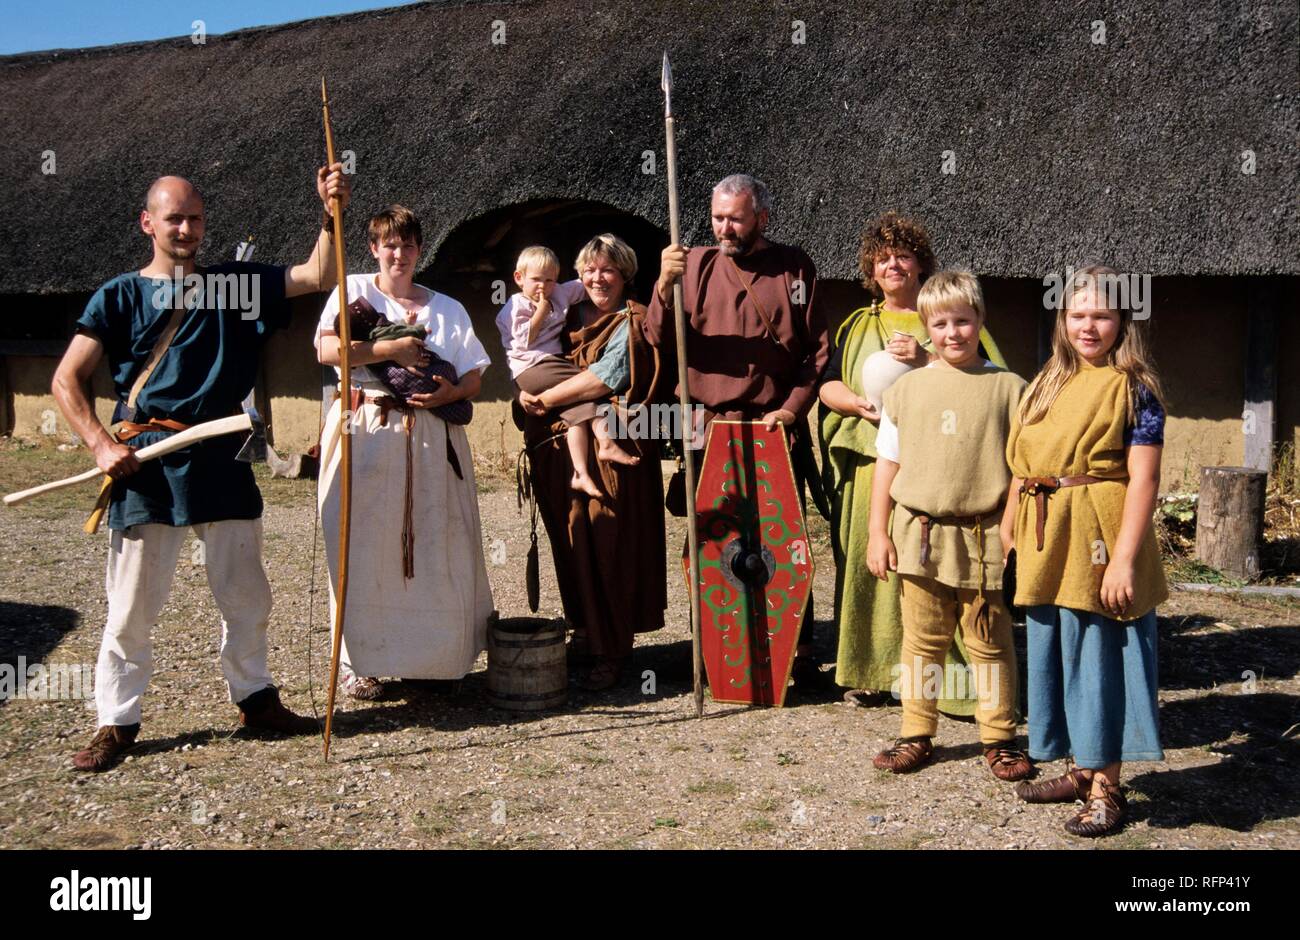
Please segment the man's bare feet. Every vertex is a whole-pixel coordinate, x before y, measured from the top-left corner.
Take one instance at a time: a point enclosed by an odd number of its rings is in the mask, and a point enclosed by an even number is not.
[[[640,457],[629,454],[608,438],[602,438],[597,440],[596,455],[597,459],[603,462],[609,462],[629,466],[635,466],[639,464]]]
[[[584,473],[575,472],[571,479],[570,485],[572,489],[583,493],[593,498],[600,499],[604,499],[605,495],[596,485],[590,476]]]

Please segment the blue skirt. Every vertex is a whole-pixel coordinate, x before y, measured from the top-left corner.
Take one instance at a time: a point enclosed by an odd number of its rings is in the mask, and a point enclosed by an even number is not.
[[[1072,756],[1079,766],[1096,770],[1118,761],[1163,760],[1158,728],[1157,623],[1154,609],[1135,621],[1116,621],[1097,614],[1049,605],[1027,608],[1027,637],[1029,754],[1035,761],[1050,761]]]

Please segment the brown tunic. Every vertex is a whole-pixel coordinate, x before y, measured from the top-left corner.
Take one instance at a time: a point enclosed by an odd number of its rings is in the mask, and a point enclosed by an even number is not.
[[[683,281],[684,300],[689,318],[687,342],[688,376],[693,401],[725,417],[753,419],[776,409],[788,409],[802,422],[816,397],[816,383],[830,355],[826,323],[815,303],[816,268],[810,258],[798,247],[770,243],[767,247],[733,259],[716,247],[690,249]],[[645,339],[664,352],[665,370],[675,376],[674,322],[671,304],[663,305],[656,292],[644,322]],[[772,324],[770,333],[763,316]]]
[[[592,477],[609,498],[601,502],[569,488],[572,469],[563,433],[547,441],[563,427],[549,418],[527,417],[524,430],[532,464],[532,479],[539,510],[549,537],[565,617],[575,630],[585,631],[594,655],[619,659],[631,653],[634,634],[662,628],[667,604],[666,556],[659,446],[657,440],[621,440],[619,446],[642,457],[635,468],[596,461],[593,442],[588,453],[588,466],[596,470]],[[572,307],[566,345],[579,365],[586,365],[598,358],[616,323],[615,315],[601,316],[589,303]],[[629,336],[632,383],[626,401],[640,403],[650,398],[657,375],[655,351],[642,340],[640,325],[645,309],[635,304]]]

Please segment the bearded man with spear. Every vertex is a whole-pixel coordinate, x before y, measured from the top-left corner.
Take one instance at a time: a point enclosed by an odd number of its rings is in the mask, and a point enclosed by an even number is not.
[[[816,398],[817,382],[830,356],[826,320],[815,303],[816,266],[801,248],[770,241],[765,234],[773,201],[764,182],[742,172],[724,178],[713,189],[710,213],[716,245],[687,248],[680,244],[671,99],[671,70],[665,53],[662,83],[666,98],[671,236],[672,243],[662,251],[660,274],[642,327],[646,340],[666,354],[676,353],[679,376],[678,393],[684,415],[690,407],[702,409],[706,423],[716,419],[761,421],[770,431],[782,424],[790,439],[796,479],[806,481],[815,501],[823,502],[812,457],[806,417]],[[804,692],[822,690],[831,684],[814,659],[812,643],[812,597],[808,598],[792,674],[796,690]],[[691,573],[697,714],[702,708],[699,678],[699,582],[694,567]],[[687,472],[687,509],[694,501],[694,472]],[[688,545],[688,560],[695,566],[698,548],[693,541]],[[695,519],[688,518],[688,535],[694,537]],[[688,349],[703,350],[688,361]],[[691,447],[702,446],[703,434]]]
[[[105,771],[134,743],[141,722],[141,701],[152,672],[151,630],[166,601],[188,526],[202,544],[209,585],[222,616],[221,664],[244,727],[286,734],[315,734],[316,721],[290,712],[281,702],[268,670],[266,637],[272,599],[262,560],[262,500],[249,465],[236,459],[241,441],[229,435],[207,437],[205,424],[219,434],[253,387],[263,344],[271,333],[289,324],[291,297],[322,291],[335,281],[331,206],[341,210],[351,193],[340,162],[317,170],[316,190],[327,211],[308,260],[292,267],[233,261],[206,268],[196,265],[205,227],[204,200],[193,184],[177,176],[162,176],[151,185],[138,223],[151,244],[153,258],[141,269],[114,277],[92,296],[53,378],[53,393],[71,427],[88,445],[104,475],[110,537],[107,571],[108,614],[96,670],[95,693],[99,728],[91,742],[72,759],[78,771]],[[93,409],[89,378],[105,355],[118,399],[125,404],[127,420],[112,434],[100,423]],[[159,443],[174,434],[207,439],[143,463],[134,447]],[[227,303],[232,286],[250,304]]]

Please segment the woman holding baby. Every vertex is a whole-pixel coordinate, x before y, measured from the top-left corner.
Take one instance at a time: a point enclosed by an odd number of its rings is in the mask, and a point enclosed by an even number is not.
[[[394,204],[369,222],[369,248],[380,269],[376,273],[348,275],[347,288],[351,316],[352,399],[333,402],[322,433],[318,497],[331,577],[331,616],[337,579],[341,433],[351,433],[353,474],[349,582],[341,667],[344,689],[355,699],[377,699],[383,695],[382,677],[422,680],[458,680],[468,673],[484,647],[493,601],[484,559],[473,462],[464,426],[489,359],[462,304],[413,282],[423,245],[420,221],[408,208]],[[338,367],[337,288],[325,305],[316,339],[319,362]]]

